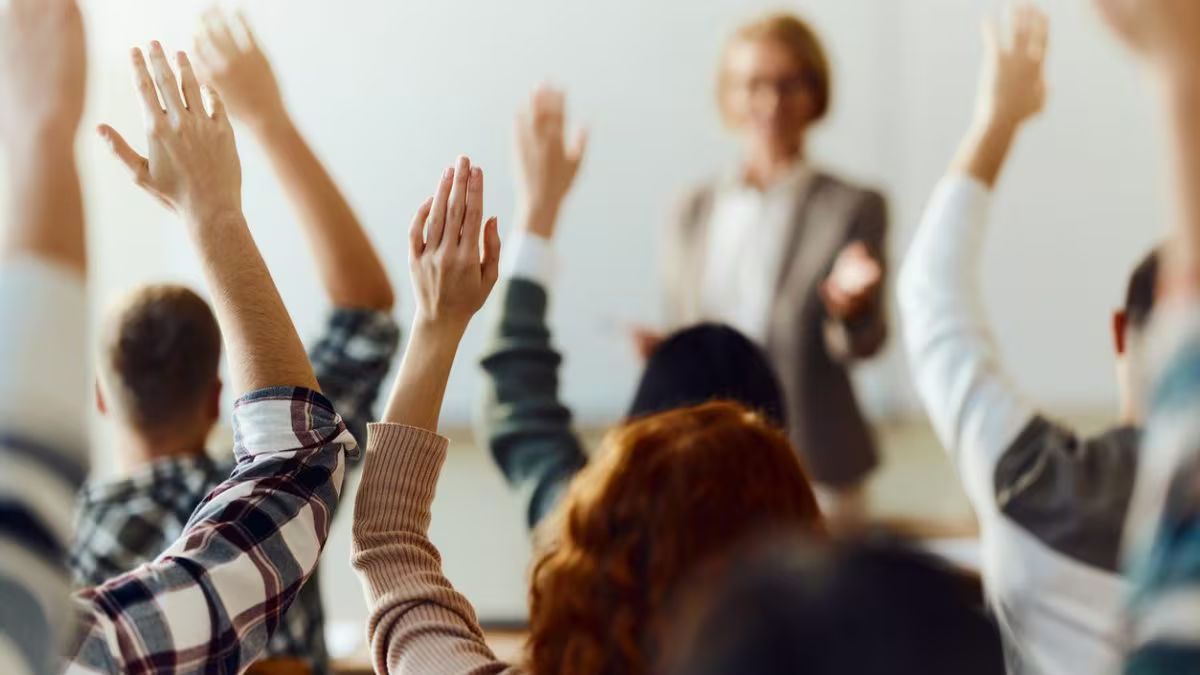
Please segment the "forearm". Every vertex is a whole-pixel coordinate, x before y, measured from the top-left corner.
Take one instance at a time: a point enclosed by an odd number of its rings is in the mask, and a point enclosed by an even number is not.
[[[959,149],[951,164],[950,173],[972,177],[990,189],[994,188],[1009,154],[1019,126],[1017,123],[981,119],[975,121],[960,145]]]
[[[222,213],[189,222],[214,302],[214,307],[228,351],[230,366],[237,392],[247,392],[279,386],[298,387],[320,391],[302,344],[241,213]]]
[[[391,309],[394,303],[394,292],[382,263],[357,217],[334,181],[290,118],[283,114],[275,123],[263,126],[256,132],[297,213],[327,293],[335,307],[355,309]]]
[[[82,276],[86,274],[86,243],[82,197],[74,152],[74,134],[54,133],[33,140],[28,147],[11,151],[9,157],[12,209],[3,247],[3,256],[9,258],[24,254],[31,254],[64,266]]]
[[[441,409],[453,364],[464,329],[431,326],[417,319],[390,398],[381,422],[409,426],[433,432],[437,431]]]
[[[1200,78],[1179,78],[1164,85],[1171,136],[1170,146],[1175,166],[1175,186],[1177,214],[1173,234],[1177,245],[1166,247],[1167,292],[1180,292],[1192,296],[1200,294],[1200,116]]]

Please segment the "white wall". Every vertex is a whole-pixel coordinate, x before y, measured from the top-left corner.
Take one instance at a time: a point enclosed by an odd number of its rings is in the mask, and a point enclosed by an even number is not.
[[[737,20],[778,4],[761,0],[458,0],[378,1],[261,0],[244,4],[278,68],[291,107],[373,234],[402,292],[401,317],[411,310],[404,231],[411,212],[432,188],[441,167],[464,152],[488,169],[489,209],[506,221],[513,205],[507,141],[511,114],[531,85],[546,77],[569,88],[574,115],[593,129],[593,145],[577,191],[564,215],[561,242],[566,264],[553,306],[557,341],[567,353],[564,394],[586,420],[606,422],[625,408],[637,366],[623,341],[603,327],[608,317],[657,320],[656,233],[677,190],[719,169],[733,155],[712,109],[712,71],[722,40]],[[1046,117],[1023,138],[1001,191],[985,271],[988,304],[1014,371],[1033,396],[1059,409],[1089,408],[1112,403],[1106,313],[1119,303],[1123,275],[1161,228],[1165,212],[1156,201],[1163,176],[1148,126],[1154,117],[1133,72],[1079,0],[1046,0],[1052,15],[1051,102]],[[992,0],[808,0],[797,3],[827,36],[838,72],[835,116],[820,132],[814,149],[819,163],[885,187],[893,198],[894,256],[898,258],[969,117],[979,52],[977,22]],[[436,510],[434,538],[445,553],[449,575],[488,615],[520,613],[525,547],[516,507],[493,508],[507,497],[481,453],[453,457]],[[84,156],[94,254],[96,297],[101,301],[138,283],[167,278],[200,279],[180,226],[136,190],[90,138]],[[203,4],[195,0],[93,0],[89,7],[94,72],[90,116],[136,137],[141,123],[126,68],[128,46],[158,37],[171,48],[183,45]],[[246,205],[252,227],[298,325],[308,335],[326,306],[283,199],[256,146],[243,135]],[[324,569],[334,618],[359,617],[364,609],[346,565],[346,516],[344,512]],[[480,321],[467,337],[451,386],[447,420],[467,422],[480,387],[474,361],[483,345]],[[871,372],[873,409],[914,410],[896,349]]]

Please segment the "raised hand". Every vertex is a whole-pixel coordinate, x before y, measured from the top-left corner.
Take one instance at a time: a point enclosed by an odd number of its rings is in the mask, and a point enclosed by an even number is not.
[[[473,315],[481,308],[498,279],[500,244],[496,218],[491,218],[483,224],[484,175],[480,167],[472,167],[468,158],[460,157],[456,165],[445,171],[434,196],[422,205],[413,220],[410,233],[410,263],[417,304],[415,323],[419,328],[432,328],[461,336]],[[480,247],[481,233],[483,242],[482,255]]]
[[[981,123],[1002,125],[1014,127],[1041,112],[1045,104],[1046,90],[1044,75],[1044,64],[1048,40],[1048,21],[1046,15],[1032,4],[1023,2],[1013,5],[1007,28],[1002,36],[996,21],[990,20],[985,23],[984,31],[986,48],[985,61],[977,102],[976,114]]]
[[[85,38],[81,15],[75,0],[12,0],[8,7],[0,13],[0,129],[6,149],[11,152],[45,140],[47,136],[61,137],[64,142],[72,143],[83,115],[87,64]]]
[[[256,130],[261,130],[268,126],[286,120],[287,114],[282,95],[274,73],[253,32],[241,13],[232,16],[213,9],[205,15],[203,25],[196,37],[193,50],[201,77],[220,93],[232,116]]]
[[[883,270],[879,262],[872,258],[865,244],[855,241],[843,249],[836,260],[830,275],[820,288],[821,295],[827,310],[831,316],[843,320],[852,318],[870,306],[883,280]]]
[[[585,130],[578,130],[569,148],[564,141],[565,115],[565,97],[561,91],[544,86],[534,91],[527,108],[518,113],[515,124],[514,143],[517,162],[519,227],[545,238],[553,236],[559,208],[573,184],[584,156],[587,138]]]
[[[108,125],[102,125],[99,131],[117,157],[129,169],[138,185],[190,222],[206,222],[224,213],[241,216],[241,167],[232,128],[220,97],[210,89],[211,111],[206,110],[200,86],[187,55],[182,52],[177,53],[178,79],[171,67],[161,44],[155,41],[151,47],[149,69],[141,49],[132,50],[132,62],[137,90],[142,103],[149,150],[149,157],[139,155],[120,134]]]
[[[1200,55],[1200,4],[1192,0],[1093,0],[1102,17],[1123,42],[1155,67],[1168,70],[1173,75],[1184,71],[1189,75],[1197,69],[1197,60]]]

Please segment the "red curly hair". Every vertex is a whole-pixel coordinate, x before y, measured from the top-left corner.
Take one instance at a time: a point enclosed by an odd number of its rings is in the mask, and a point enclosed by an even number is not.
[[[609,434],[594,461],[577,477],[543,534],[549,546],[534,567],[530,596],[531,624],[526,659],[533,675],[644,675],[659,646],[652,618],[681,581],[707,560],[733,551],[741,541],[778,527],[824,535],[825,528],[813,491],[791,445],[781,431],[735,403],[714,403],[665,413],[627,424]]]

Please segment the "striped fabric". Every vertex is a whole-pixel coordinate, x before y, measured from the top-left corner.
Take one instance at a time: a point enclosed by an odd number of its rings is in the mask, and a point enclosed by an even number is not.
[[[327,536],[344,479],[346,454],[357,455],[357,444],[325,396],[305,389],[278,388],[254,392],[241,399],[234,408],[235,453],[238,464],[231,478],[216,488],[197,509],[179,540],[153,562],[76,596],[82,623],[81,638],[66,668],[66,673],[241,673],[264,653],[270,636],[279,629],[283,616],[315,568]]]
[[[5,320],[0,336],[0,672],[6,675],[22,673],[41,674],[57,672],[63,641],[72,629],[65,551],[71,536],[71,504],[87,470],[85,410],[89,378],[87,363],[87,306],[85,288],[76,276],[41,260],[29,258],[6,262],[0,270],[0,314]]]
[[[1146,435],[1135,498],[1135,509],[1129,524],[1129,540],[1134,547],[1130,570],[1136,587],[1131,607],[1131,651],[1124,671],[1129,675],[1169,675],[1200,672],[1200,307],[1185,311],[1176,310],[1156,321],[1154,353],[1162,357],[1157,364]]]

